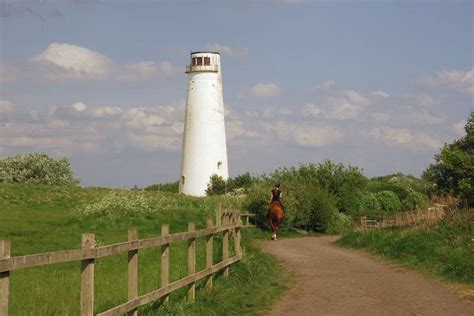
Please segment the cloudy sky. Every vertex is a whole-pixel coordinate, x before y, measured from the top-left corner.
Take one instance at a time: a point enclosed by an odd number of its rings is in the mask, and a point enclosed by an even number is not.
[[[0,158],[22,153],[38,151],[69,157],[73,168],[83,184],[128,187],[177,180],[179,174],[186,87],[185,67],[191,50],[215,50],[221,52],[230,175],[234,176],[246,171],[259,172],[327,159],[362,167],[368,177],[401,171],[419,176],[443,144],[464,135],[463,127],[470,111],[474,110],[473,31],[473,1],[415,1],[325,2],[288,0],[208,2],[164,1],[20,1],[0,0],[1,87],[0,92]]]

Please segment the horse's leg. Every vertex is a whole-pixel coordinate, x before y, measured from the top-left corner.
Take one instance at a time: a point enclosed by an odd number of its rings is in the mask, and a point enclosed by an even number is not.
[[[270,212],[268,215],[268,223],[270,227],[272,232],[272,236],[271,238],[273,241],[275,237],[276,239],[276,236],[274,232],[275,230],[274,222],[273,221],[272,215]]]
[[[280,223],[276,223],[278,224],[275,224],[275,230],[273,236],[274,236],[274,240],[277,240],[277,235],[279,231],[280,225]]]

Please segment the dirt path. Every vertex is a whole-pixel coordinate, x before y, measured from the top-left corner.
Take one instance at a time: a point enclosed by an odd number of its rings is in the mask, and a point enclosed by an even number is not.
[[[415,274],[373,259],[367,255],[356,251],[343,249],[330,244],[336,237],[307,237],[301,238],[262,242],[262,246],[265,251],[278,257],[291,269],[297,274],[297,287],[286,295],[274,310],[274,315],[470,315],[474,315],[474,306],[461,300],[454,294],[447,289]]]

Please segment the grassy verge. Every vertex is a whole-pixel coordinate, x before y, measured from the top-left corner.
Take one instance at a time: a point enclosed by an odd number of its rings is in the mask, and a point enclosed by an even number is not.
[[[99,245],[126,241],[128,227],[138,227],[140,239],[160,235],[161,224],[169,223],[171,233],[186,231],[188,221],[196,221],[198,229],[205,228],[206,217],[213,216],[217,202],[215,198],[190,198],[175,194],[155,192],[140,193],[132,207],[140,208],[140,199],[151,200],[157,208],[150,211],[124,213],[120,210],[113,214],[105,210],[103,200],[113,191],[113,198],[123,195],[116,190],[93,188],[36,186],[32,185],[10,185],[0,184],[0,239],[12,240],[12,256],[24,255],[50,251],[80,248],[81,234],[85,232],[94,232]],[[281,268],[273,258],[263,253],[252,242],[257,230],[243,230],[242,244],[246,252],[245,259],[231,267],[229,278],[216,275],[215,288],[211,291],[198,289],[196,304],[191,304],[186,301],[185,289],[173,293],[169,305],[161,307],[147,306],[142,309],[143,314],[249,314],[263,312],[287,287],[288,279],[281,274]],[[10,280],[10,315],[79,315],[80,289],[80,262],[74,262],[13,271]],[[99,312],[127,301],[127,254],[123,254],[96,260],[95,312]],[[147,249],[140,252],[139,265],[139,295],[144,294],[160,287],[160,249]],[[178,242],[170,246],[171,282],[187,275],[187,253],[186,242]],[[197,239],[197,270],[203,269],[205,265],[205,241]],[[215,237],[215,263],[221,260],[221,238]],[[99,209],[98,213],[86,216],[77,211],[91,205],[90,210]],[[135,199],[131,192],[124,192],[125,199]],[[223,201],[239,205],[238,201]]]
[[[243,235],[243,242],[245,254],[244,259],[236,265],[231,266],[231,273],[226,279],[217,274],[217,280],[214,284],[214,288],[210,291],[203,289],[203,283],[199,283],[196,295],[196,303],[191,303],[182,298],[186,293],[178,294],[170,300],[172,304],[163,306],[156,310],[152,308],[143,309],[146,315],[266,315],[278,298],[292,286],[292,278],[288,271],[273,257],[263,252],[254,241],[256,237],[263,235],[259,229],[247,229]]]
[[[385,230],[375,230],[367,232],[352,232],[344,235],[337,243],[342,246],[363,249],[406,266],[447,281],[455,282],[463,284],[474,289],[474,210],[459,210],[449,215],[442,221],[434,225],[409,229]]]

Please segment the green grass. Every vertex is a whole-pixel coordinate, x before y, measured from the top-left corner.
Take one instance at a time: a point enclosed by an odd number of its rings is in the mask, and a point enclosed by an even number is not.
[[[169,223],[171,233],[186,231],[188,221],[195,221],[198,229],[205,228],[207,217],[214,215],[214,210],[219,200],[215,198],[191,198],[169,193],[147,192],[145,198],[156,199],[172,207],[167,209],[141,214],[128,213],[121,216],[110,217],[99,215],[84,216],[78,215],[78,210],[98,202],[113,190],[101,188],[57,187],[34,185],[16,185],[0,184],[0,239],[12,240],[12,256],[80,248],[82,232],[94,232],[99,245],[126,241],[128,227],[137,227],[140,238],[159,236],[162,223]],[[227,279],[217,273],[213,291],[202,289],[203,282],[198,282],[197,299],[193,305],[186,300],[186,288],[171,294],[170,304],[160,307],[156,304],[140,308],[143,315],[176,314],[262,314],[290,285],[290,277],[284,273],[274,258],[263,253],[253,241],[256,235],[262,234],[256,229],[244,229],[242,243],[246,256],[241,262],[230,267],[230,275]],[[79,315],[80,291],[80,261],[12,271],[10,281],[10,315]],[[103,311],[126,301],[127,295],[127,253],[96,260],[95,277],[95,312]],[[139,295],[160,288],[160,249],[143,249],[139,255]],[[171,243],[170,250],[170,282],[177,280],[187,275],[187,242]],[[197,271],[205,267],[205,248],[204,239],[197,239]],[[216,236],[214,244],[215,262],[222,260],[221,253],[222,237]],[[224,205],[238,205],[239,201],[223,200]]]
[[[420,228],[412,229],[382,230],[375,230],[367,232],[352,232],[343,236],[337,243],[342,246],[363,249],[406,266],[445,280],[457,282],[468,285],[474,285],[474,210],[459,210],[437,224]]]

